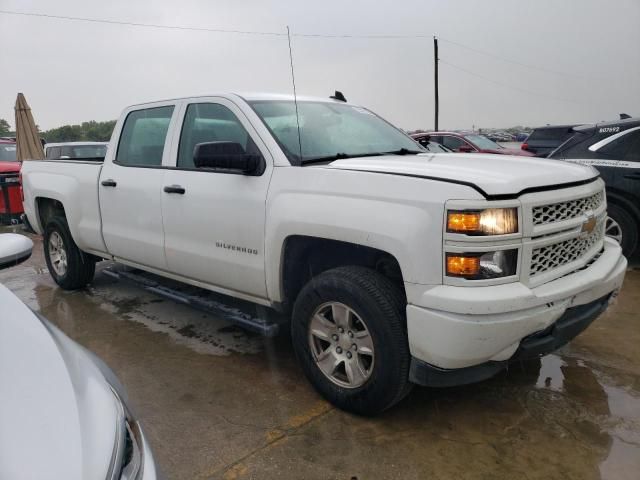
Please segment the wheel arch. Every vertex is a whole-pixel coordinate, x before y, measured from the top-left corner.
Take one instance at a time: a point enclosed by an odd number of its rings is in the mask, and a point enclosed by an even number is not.
[[[280,305],[283,310],[289,311],[303,286],[312,278],[325,271],[342,266],[360,266],[369,268],[378,272],[393,282],[405,294],[403,275],[400,264],[395,256],[389,252],[372,247],[344,241],[320,237],[303,235],[291,235],[286,237],[282,247],[279,288],[281,301]]]
[[[61,216],[66,218],[66,212],[63,203],[57,199],[46,197],[38,197],[35,199],[36,205],[36,219],[38,228],[44,233],[44,230],[49,220],[54,216]]]
[[[629,212],[634,218],[636,222],[640,223],[640,207],[639,209],[633,201],[640,202],[640,199],[634,197],[628,193],[615,189],[607,188],[606,192],[608,204],[614,204],[623,208]]]

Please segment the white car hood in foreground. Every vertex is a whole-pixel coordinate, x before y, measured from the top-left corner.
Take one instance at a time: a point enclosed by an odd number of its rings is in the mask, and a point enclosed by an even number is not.
[[[0,286],[0,478],[16,480],[24,479],[59,480],[106,479],[110,464],[115,440],[118,413],[118,403],[103,375],[83,349],[56,330],[40,321],[33,312],[5,287]]]
[[[395,155],[338,160],[319,168],[331,168],[413,176],[446,180],[458,183],[473,185],[489,196],[514,195],[532,188],[546,187],[584,181],[597,177],[599,173],[593,168],[556,160],[551,160],[533,157],[483,154],[466,154],[445,153],[398,156]]]

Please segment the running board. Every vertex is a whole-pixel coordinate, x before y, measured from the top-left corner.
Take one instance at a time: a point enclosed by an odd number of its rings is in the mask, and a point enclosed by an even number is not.
[[[171,280],[166,279],[140,270],[126,270],[115,266],[102,269],[101,272],[112,278],[133,284],[147,291],[216,316],[245,329],[252,331],[267,337],[275,337],[279,332],[280,324],[287,320],[271,309],[236,299]],[[259,310],[264,319],[249,312],[253,310]],[[275,316],[277,321],[268,318]]]

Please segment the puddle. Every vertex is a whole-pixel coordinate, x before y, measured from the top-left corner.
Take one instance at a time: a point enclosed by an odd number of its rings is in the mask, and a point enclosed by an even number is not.
[[[618,385],[609,375],[582,360],[552,354],[541,358],[539,374],[535,384],[536,389],[566,394],[565,401],[569,404],[575,404],[571,416],[575,415],[572,426],[567,424],[570,429],[582,422],[587,422],[610,438],[608,453],[599,466],[601,478],[605,480],[635,479],[640,477],[640,394],[632,389]]]
[[[564,375],[561,368],[567,365],[565,361],[559,356],[551,354],[541,358],[539,375],[535,386],[540,389],[544,388],[556,391],[562,391],[564,383]]]
[[[199,353],[218,355],[228,355],[232,353],[253,354],[262,352],[264,340],[262,337],[240,329],[226,321],[192,308],[161,298],[125,283],[97,280],[90,290],[93,299],[101,309],[144,325],[152,331],[166,333],[179,344],[184,345]]]

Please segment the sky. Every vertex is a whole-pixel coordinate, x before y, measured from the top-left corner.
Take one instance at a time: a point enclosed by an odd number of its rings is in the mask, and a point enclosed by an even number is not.
[[[340,89],[349,100],[368,107],[403,129],[433,128],[434,106],[433,34],[439,37],[440,79],[440,129],[460,129],[591,122],[616,119],[621,111],[640,117],[640,0],[378,0],[374,1],[228,0],[109,0],[0,0],[0,10],[138,23],[212,29],[285,33],[290,26],[297,93],[325,97]],[[0,116],[14,125],[13,107],[17,93],[23,91],[42,130],[90,120],[115,120],[126,106],[148,101],[229,91],[293,93],[287,35],[263,35],[157,28],[67,20],[0,13]],[[322,34],[319,38],[299,35]]]

